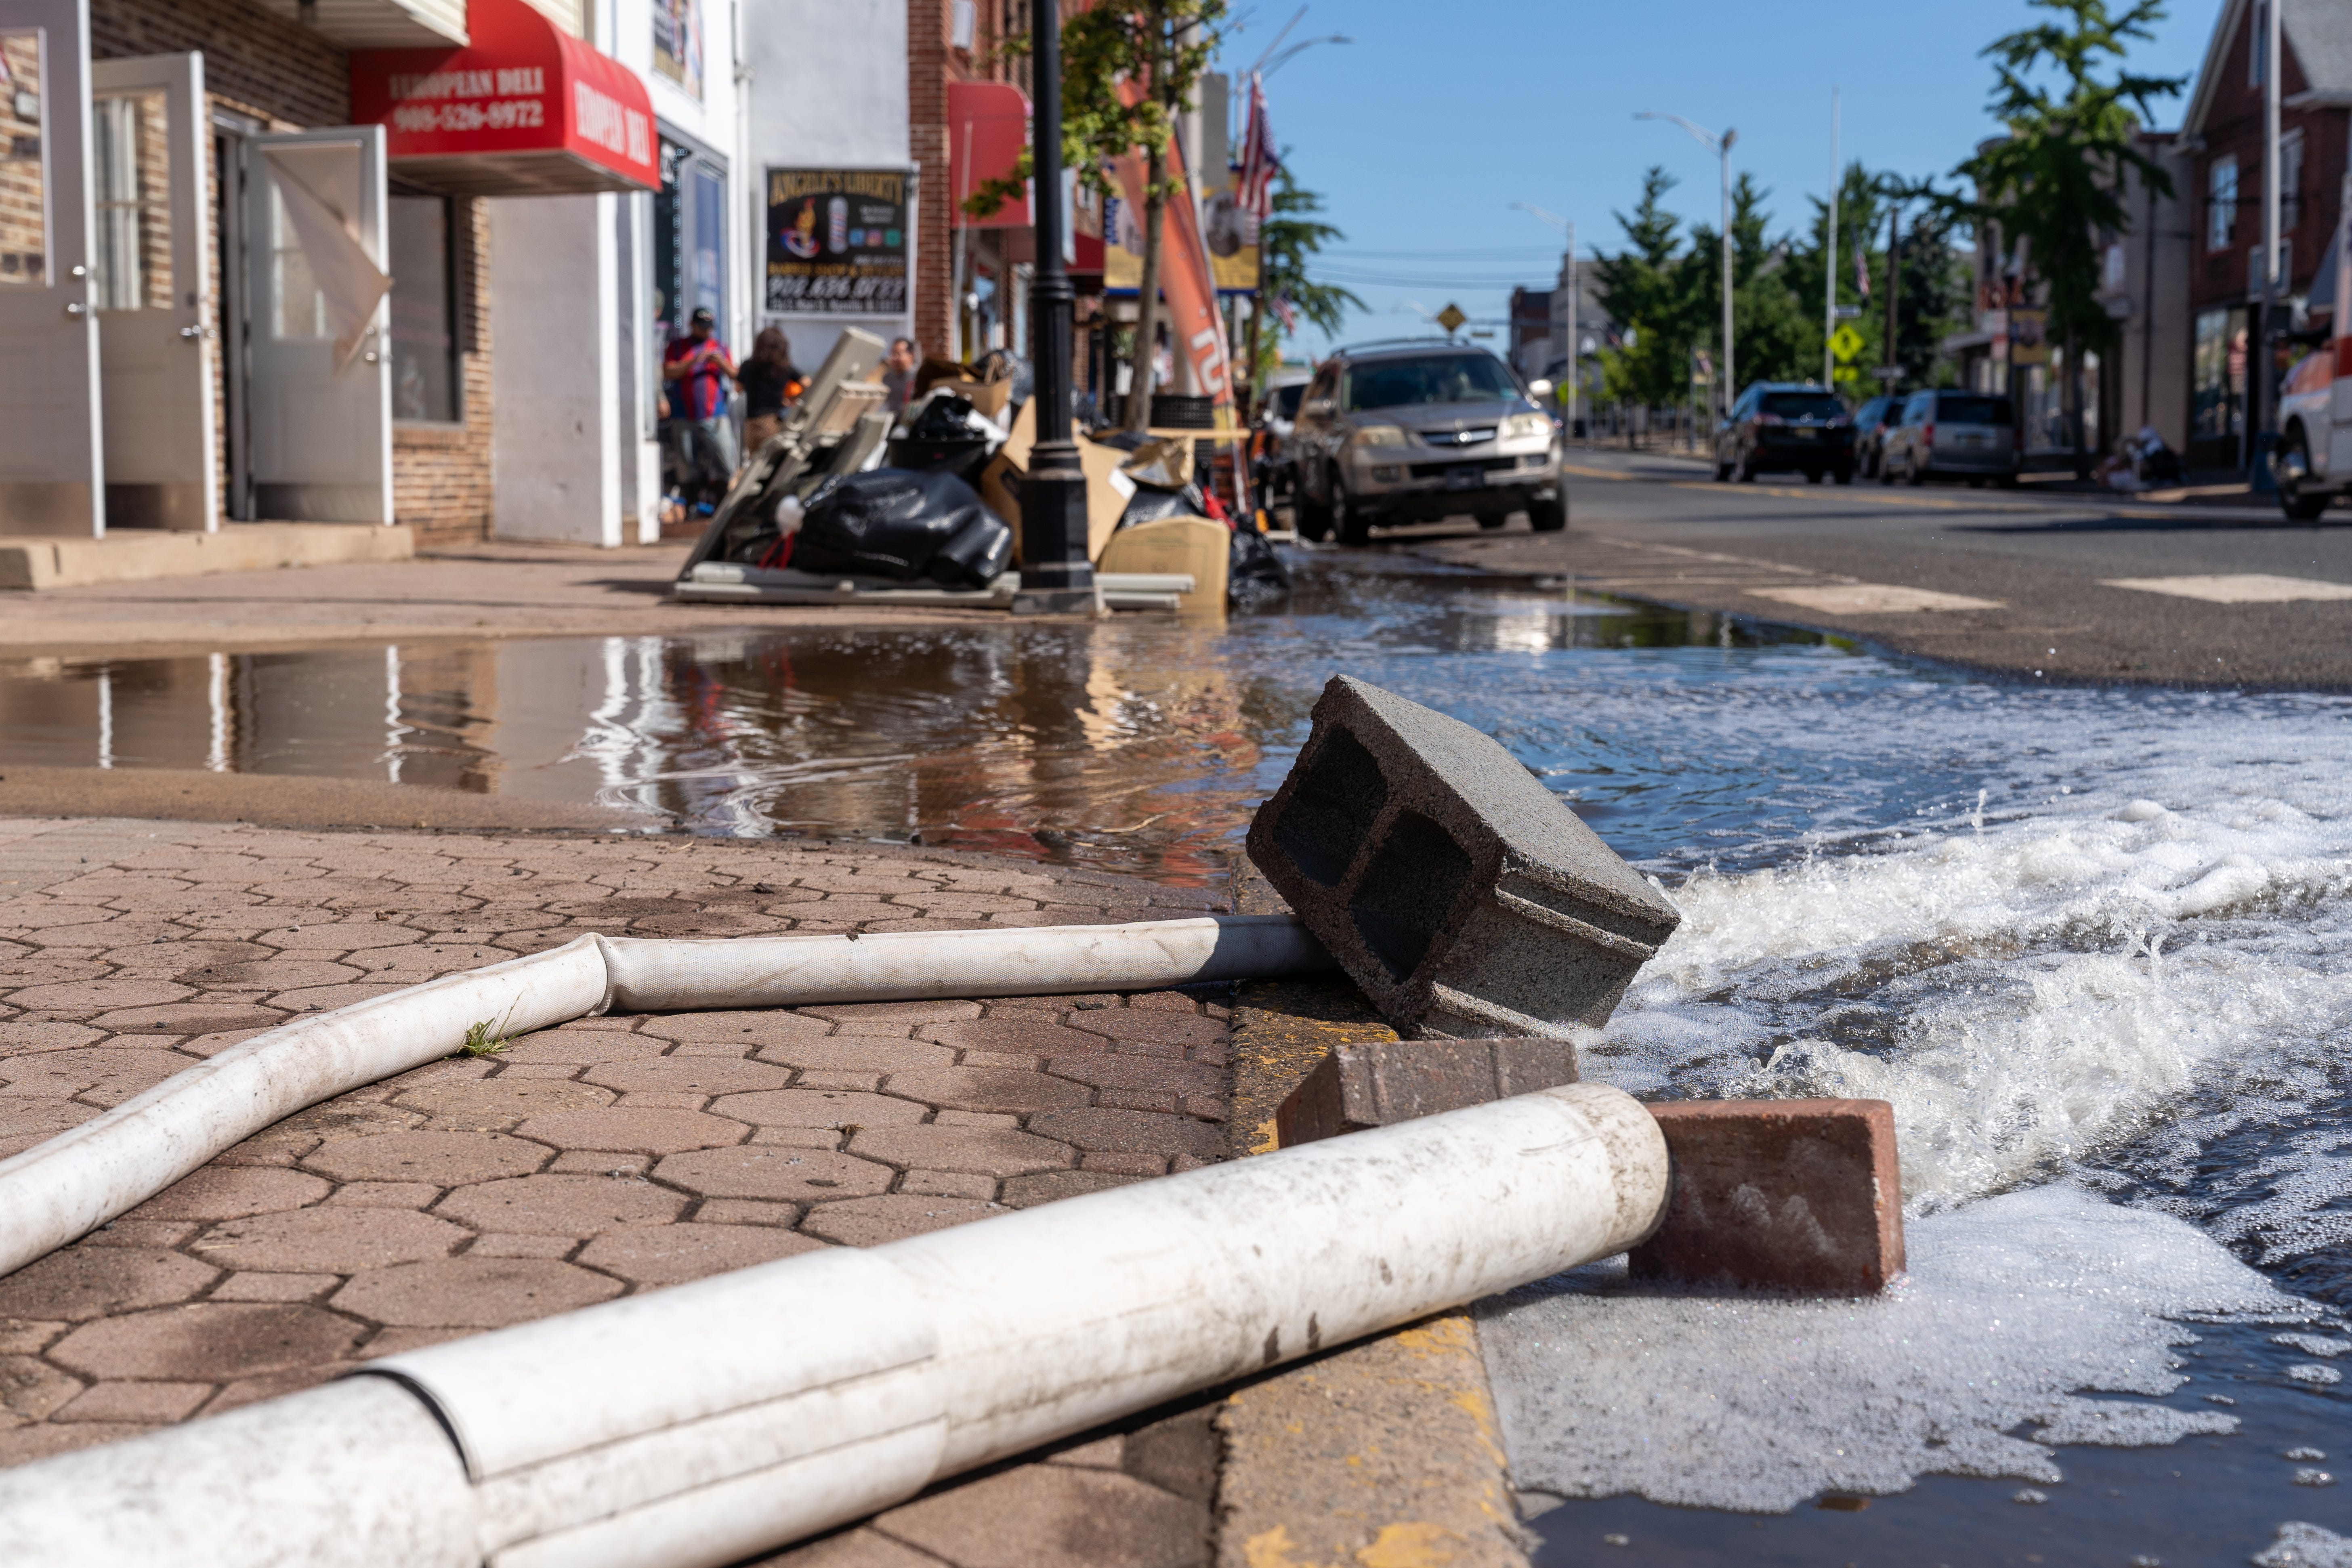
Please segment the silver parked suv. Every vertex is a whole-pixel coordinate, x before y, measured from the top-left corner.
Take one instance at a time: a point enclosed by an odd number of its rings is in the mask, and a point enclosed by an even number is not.
[[[1911,394],[1896,414],[1888,415],[1878,471],[1883,484],[1896,483],[1898,477],[1916,487],[1932,477],[1966,478],[1971,485],[1981,486],[1989,478],[2004,486],[2016,484],[2021,465],[2012,401],[2005,395],[1952,390],[1932,390]]]
[[[1295,467],[1297,527],[1306,539],[1362,543],[1373,526],[1468,513],[1484,528],[1500,528],[1513,510],[1525,510],[1537,531],[1562,530],[1568,518],[1553,424],[1503,361],[1484,350],[1423,340],[1339,350],[1323,363],[1303,397],[1289,444]]]

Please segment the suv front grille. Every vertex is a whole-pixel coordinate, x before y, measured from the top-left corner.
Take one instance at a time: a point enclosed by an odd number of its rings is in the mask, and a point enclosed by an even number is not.
[[[1511,472],[1518,468],[1521,459],[1516,458],[1503,458],[1473,464],[1444,462],[1412,464],[1407,470],[1411,479],[1423,479],[1442,478],[1457,468],[1476,466],[1488,473]]]
[[[1423,443],[1434,447],[1460,447],[1480,444],[1495,438],[1497,432],[1495,426],[1457,431],[1439,431],[1424,430],[1418,433]]]

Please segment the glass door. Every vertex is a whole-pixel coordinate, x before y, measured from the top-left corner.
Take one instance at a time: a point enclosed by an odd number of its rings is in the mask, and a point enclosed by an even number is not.
[[[97,537],[104,533],[98,330],[91,308],[91,177],[87,153],[90,139],[88,20],[82,0],[0,0],[0,531],[2,536]]]

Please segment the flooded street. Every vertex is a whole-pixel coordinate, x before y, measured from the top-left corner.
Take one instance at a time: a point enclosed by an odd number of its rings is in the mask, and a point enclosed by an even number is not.
[[[1288,612],[1202,625],[1166,620],[507,641],[152,659],[47,659],[0,665],[0,753],[26,763],[353,777],[647,810],[694,834],[879,837],[1060,860],[1195,885],[1220,876],[1256,805],[1290,766],[1322,682],[1342,670],[1444,710],[1496,736],[1681,907],[1685,923],[1587,1054],[1587,1074],[1649,1096],[1853,1096],[1895,1105],[1909,1211],[1930,1246],[1937,1216],[2055,1186],[2179,1217],[2298,1299],[2305,1348],[2280,1350],[2273,1323],[2212,1331],[2205,1347],[2246,1426],[2151,1450],[2066,1447],[2067,1499],[2107,1489],[2156,1508],[2154,1477],[2194,1468],[2240,1559],[2269,1542],[2239,1527],[2257,1516],[2352,1529],[2342,1490],[2291,1482],[2285,1447],[2347,1448],[2336,1320],[2352,1291],[2352,699],[1989,680],[1753,622],[1655,610],[1497,578],[1391,575],[1361,556],[1344,569],[1311,564]],[[1992,1531],[1966,1561],[2027,1561],[2051,1518],[2008,1503],[2016,1483],[1933,1476],[1868,1519],[1969,1515]],[[1627,1531],[1661,1548],[1648,1562],[1768,1561],[1721,1552],[1723,1519],[1625,1499],[1566,1506],[1579,1544]],[[1796,1562],[1861,1545],[1860,1513],[1802,1510],[1762,1531]],[[2179,1270],[2142,1237],[2115,1244],[2158,1276]],[[2193,1412],[2222,1384],[2190,1382],[2170,1402]],[[1876,1561],[1907,1562],[1898,1529]]]

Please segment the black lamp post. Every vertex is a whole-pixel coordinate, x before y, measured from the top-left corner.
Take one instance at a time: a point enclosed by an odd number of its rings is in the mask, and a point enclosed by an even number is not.
[[[1033,215],[1035,261],[1030,297],[1035,440],[1024,486],[1020,588],[1013,602],[1014,614],[1094,612],[1100,603],[1087,552],[1087,485],[1071,429],[1074,292],[1063,260],[1063,166],[1058,0],[1034,0]]]

